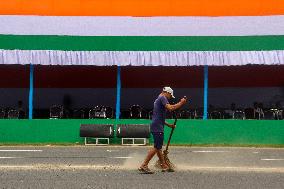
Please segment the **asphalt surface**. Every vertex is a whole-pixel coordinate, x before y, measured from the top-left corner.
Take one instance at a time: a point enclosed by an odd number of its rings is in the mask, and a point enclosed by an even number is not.
[[[150,147],[112,147],[84,146],[68,147],[64,146],[58,147],[47,146],[43,147],[37,147],[26,146],[22,147],[0,147],[0,188],[111,188],[121,188],[126,189],[139,188],[143,189],[148,188],[221,188],[257,188],[255,189],[267,188],[284,189],[284,149],[270,148],[200,148],[178,147],[170,147],[169,159],[177,166],[176,172],[172,173],[163,173],[152,166],[156,160],[155,158],[151,163],[150,167],[156,172],[152,175],[146,175],[138,173],[137,169],[142,162],[149,148]]]

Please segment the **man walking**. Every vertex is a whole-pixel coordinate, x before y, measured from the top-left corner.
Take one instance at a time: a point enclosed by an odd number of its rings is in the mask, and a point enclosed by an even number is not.
[[[154,104],[152,120],[150,127],[150,130],[153,136],[154,142],[154,147],[150,149],[144,161],[138,170],[141,172],[150,174],[155,173],[148,168],[148,164],[156,153],[161,163],[162,171],[165,172],[170,170],[166,163],[165,162],[162,151],[163,142],[164,138],[164,125],[166,125],[171,128],[175,128],[175,125],[165,122],[166,116],[166,111],[174,111],[180,108],[186,103],[186,99],[182,98],[177,104],[171,105],[170,105],[168,100],[172,98],[175,98],[173,94],[173,90],[169,87],[164,87],[161,93],[155,101]]]

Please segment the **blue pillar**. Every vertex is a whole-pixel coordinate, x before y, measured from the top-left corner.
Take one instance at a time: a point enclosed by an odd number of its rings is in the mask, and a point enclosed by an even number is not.
[[[34,75],[33,77],[34,71],[34,67],[31,63],[30,65],[30,81],[29,96],[29,119],[33,119],[33,86],[34,88],[33,83],[33,79]]]
[[[208,65],[204,66],[204,107],[203,116],[203,120],[207,120],[208,104],[208,66],[206,66]]]
[[[121,91],[121,69],[119,65],[117,67],[117,89],[116,104],[116,120],[118,120],[120,116],[120,107]]]

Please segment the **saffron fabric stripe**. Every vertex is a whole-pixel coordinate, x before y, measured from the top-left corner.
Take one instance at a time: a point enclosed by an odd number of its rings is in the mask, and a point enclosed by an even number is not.
[[[0,14],[5,15],[32,15],[55,16],[252,16],[275,15],[284,15],[284,1],[280,0],[39,0],[0,0]]]

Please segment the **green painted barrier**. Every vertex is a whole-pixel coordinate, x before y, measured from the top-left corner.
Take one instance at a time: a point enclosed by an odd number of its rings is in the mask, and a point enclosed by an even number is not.
[[[209,120],[205,121],[201,120],[179,120],[172,139],[172,144],[179,145],[284,145],[284,120],[277,121],[271,120]],[[79,120],[64,119],[60,120],[0,120],[0,144],[54,144],[61,143],[72,144],[83,144],[83,138],[79,138],[79,129],[81,123],[88,124],[114,124],[116,120],[101,119],[87,120],[89,119]],[[118,124],[149,124],[151,120],[119,120]],[[170,132],[170,128],[165,128],[165,142]],[[111,143],[116,144],[120,144],[120,139],[114,138]],[[173,120],[168,120],[168,122],[173,122]],[[152,143],[152,139],[150,139],[150,143]]]

